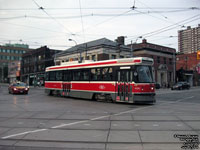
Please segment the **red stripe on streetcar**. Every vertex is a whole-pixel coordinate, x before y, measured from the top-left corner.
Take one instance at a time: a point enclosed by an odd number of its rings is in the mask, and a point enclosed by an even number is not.
[[[140,63],[142,61],[139,59],[137,59],[132,62],[136,63]]]
[[[114,64],[118,62],[116,61],[112,61],[110,62],[104,62],[98,63],[86,64],[82,64],[70,66],[66,66],[56,67],[50,68],[47,70],[60,69],[70,68],[83,67],[90,66],[101,65],[105,65]]]

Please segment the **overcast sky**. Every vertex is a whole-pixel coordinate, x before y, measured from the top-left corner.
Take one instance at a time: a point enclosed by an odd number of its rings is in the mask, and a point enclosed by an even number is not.
[[[0,0],[0,44],[11,43],[11,44],[18,43],[28,44],[32,48],[38,48],[45,45],[53,49],[59,49],[63,50],[75,45],[105,37],[111,40],[115,40],[119,36],[126,36],[126,44],[133,42],[141,43],[142,38],[146,38],[148,42],[162,45],[178,49],[178,45],[177,32],[186,28],[187,26],[196,27],[200,24],[200,0],[55,0]],[[68,39],[72,39],[76,41],[76,43],[68,40]]]

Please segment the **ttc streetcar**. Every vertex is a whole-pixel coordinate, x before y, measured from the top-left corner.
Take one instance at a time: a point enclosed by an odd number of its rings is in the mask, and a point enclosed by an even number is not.
[[[49,95],[59,95],[69,97],[88,99],[103,99],[107,101],[119,102],[130,103],[155,103],[155,86],[153,78],[152,67],[153,63],[153,59],[145,57],[135,57],[133,58],[129,58],[117,59],[102,61],[87,61],[82,63],[74,62],[66,62],[61,64],[57,66],[53,66],[46,68],[45,81],[45,92]]]

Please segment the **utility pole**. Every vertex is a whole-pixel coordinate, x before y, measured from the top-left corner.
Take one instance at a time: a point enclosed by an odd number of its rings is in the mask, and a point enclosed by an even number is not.
[[[176,51],[174,51],[173,54],[173,72],[174,80],[174,84],[176,81],[176,53],[175,55]]]

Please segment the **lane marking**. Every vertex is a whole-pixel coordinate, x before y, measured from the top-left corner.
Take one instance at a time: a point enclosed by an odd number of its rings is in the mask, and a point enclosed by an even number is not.
[[[79,121],[71,123],[58,125],[59,126],[50,127],[53,129],[59,128],[63,127],[68,126],[79,124],[88,122],[88,120],[83,120],[85,121]]]
[[[20,133],[6,136],[1,138],[3,139],[7,139],[11,137],[14,137],[27,134],[32,133],[33,133],[49,130],[47,129],[37,129],[39,130],[34,130]]]
[[[87,120],[79,121],[66,124],[61,124],[57,126],[54,126],[48,129],[40,129],[24,132],[16,134],[9,135],[7,136],[1,137],[1,139],[7,139],[13,137],[19,136],[21,135],[25,135],[30,133],[34,133],[48,130],[53,129],[61,128],[62,127],[74,125],[76,124],[87,123],[87,122],[101,119],[106,118],[113,116],[117,116],[128,113],[134,112],[140,110],[141,110],[145,109],[150,108],[155,106],[153,105],[144,107],[140,108],[137,108],[133,110],[130,110],[118,113],[111,115],[102,116],[94,118]],[[184,100],[193,98],[195,96],[190,96],[192,97],[188,97],[181,99],[179,99],[175,101],[171,102],[165,102],[161,104],[159,104],[156,106],[166,104],[170,104],[177,103]]]

